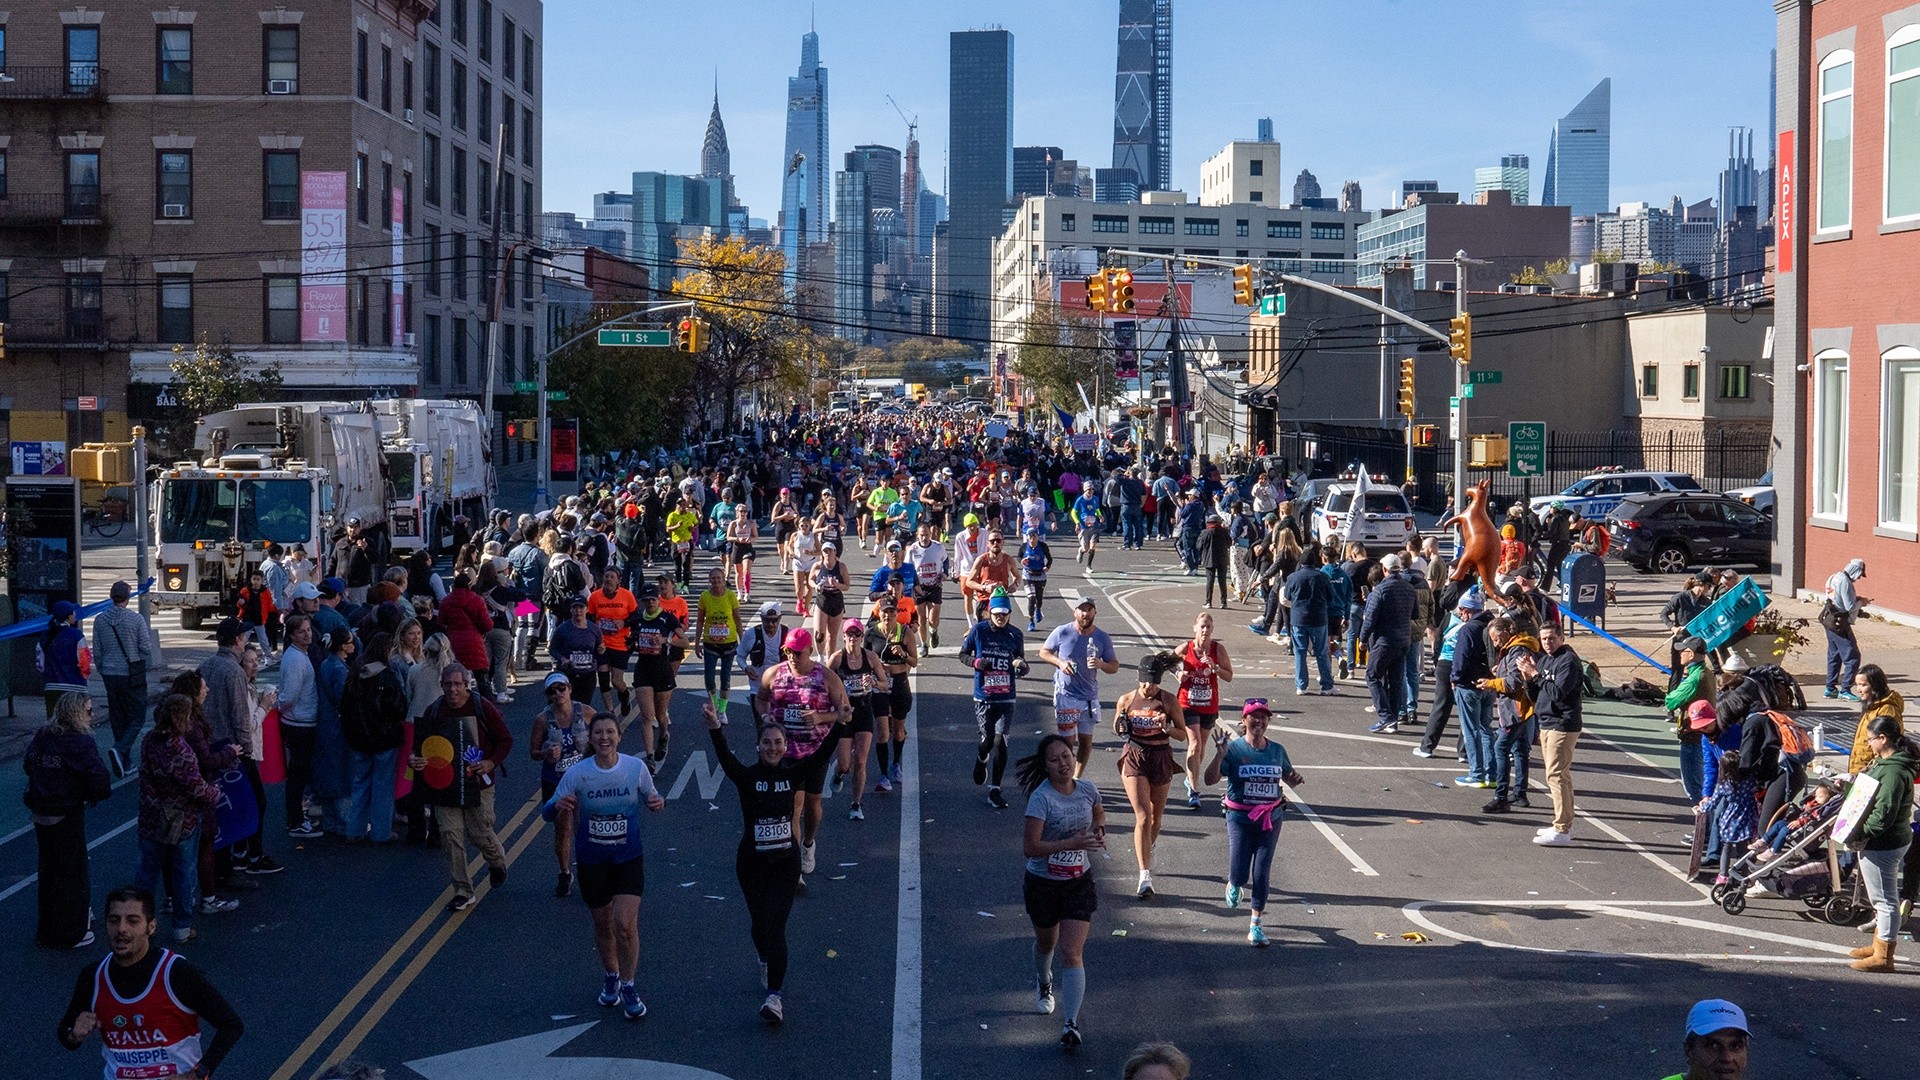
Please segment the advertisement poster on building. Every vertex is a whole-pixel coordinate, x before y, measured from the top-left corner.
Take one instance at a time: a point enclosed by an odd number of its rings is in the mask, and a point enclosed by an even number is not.
[[[67,475],[67,460],[66,443],[62,441],[12,441],[11,446],[11,471],[17,475],[31,475],[62,476]]]
[[[403,344],[406,331],[404,299],[405,295],[404,202],[401,188],[392,188],[390,192],[390,293],[392,338],[390,344],[397,347]]]
[[[347,177],[345,172],[306,171],[301,173],[302,256],[301,261],[301,341],[306,342],[345,342],[347,337],[346,314],[347,289],[345,241],[346,237]]]
[[[1112,329],[1115,354],[1114,359],[1115,377],[1120,380],[1135,380],[1140,375],[1137,341],[1137,321],[1116,321]]]

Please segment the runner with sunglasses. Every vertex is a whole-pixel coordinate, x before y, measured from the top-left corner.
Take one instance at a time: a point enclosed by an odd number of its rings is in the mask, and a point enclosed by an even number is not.
[[[542,800],[552,799],[562,775],[589,752],[590,726],[596,712],[589,703],[574,700],[571,680],[563,672],[552,672],[546,678],[543,689],[547,705],[535,718],[529,741],[531,759],[540,765]],[[561,817],[554,830],[554,845],[558,870],[555,896],[563,898],[570,894],[573,878],[573,828],[570,818]]]
[[[1249,698],[1241,706],[1245,735],[1232,739],[1223,726],[1213,732],[1214,754],[1206,769],[1205,779],[1209,784],[1225,778],[1228,787],[1225,799],[1229,870],[1225,901],[1230,908],[1237,908],[1244,891],[1251,884],[1251,909],[1248,941],[1257,948],[1269,945],[1261,923],[1269,893],[1270,872],[1285,803],[1281,783],[1298,786],[1304,782],[1282,745],[1266,737],[1272,711],[1264,698]]]

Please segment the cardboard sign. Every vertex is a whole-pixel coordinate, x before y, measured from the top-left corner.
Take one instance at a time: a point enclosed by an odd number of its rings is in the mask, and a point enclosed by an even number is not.
[[[1866,815],[1879,785],[1878,779],[1863,773],[1854,777],[1847,794],[1833,820],[1832,839],[1838,843],[1844,843]]]

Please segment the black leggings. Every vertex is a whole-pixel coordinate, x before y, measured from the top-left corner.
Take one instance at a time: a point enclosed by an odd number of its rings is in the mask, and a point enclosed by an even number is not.
[[[781,991],[788,965],[787,925],[800,879],[800,860],[797,848],[770,854],[757,853],[744,840],[736,854],[736,872],[749,912],[752,939],[758,954],[767,967],[767,988],[773,992]]]
[[[1450,682],[1451,670],[1451,660],[1438,658],[1435,663],[1436,675],[1434,697],[1427,719],[1425,733],[1419,746],[1430,753],[1435,750],[1453,710],[1454,698]]]

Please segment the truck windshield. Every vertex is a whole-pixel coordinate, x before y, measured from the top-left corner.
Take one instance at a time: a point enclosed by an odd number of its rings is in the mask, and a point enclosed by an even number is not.
[[[160,543],[191,543],[203,541],[223,541],[233,536],[235,490],[234,481],[219,479],[173,479],[163,481],[159,503]]]
[[[263,541],[271,541],[286,545],[312,542],[311,486],[301,480],[240,480],[239,538],[250,545]]]
[[[403,452],[391,452],[387,454],[389,477],[394,500],[398,502],[410,502],[415,496],[415,455]]]

